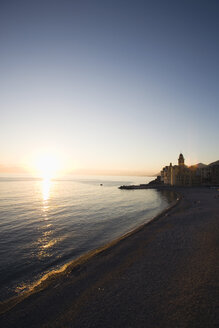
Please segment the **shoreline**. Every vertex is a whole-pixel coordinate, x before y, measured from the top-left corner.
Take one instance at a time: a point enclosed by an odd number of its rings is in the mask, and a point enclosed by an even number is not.
[[[16,327],[17,322],[23,327],[89,327],[109,327],[122,327],[130,323],[130,327],[185,327],[189,326],[204,327],[216,326],[217,319],[215,310],[216,302],[213,290],[218,283],[215,266],[217,248],[215,243],[218,226],[218,216],[219,210],[218,191],[204,188],[174,188],[181,196],[173,204],[151,220],[130,232],[96,250],[83,255],[66,267],[64,272],[50,277],[46,282],[24,297],[18,302],[13,302],[3,309],[2,320],[2,326],[9,327]],[[33,325],[33,318],[38,319]]]
[[[13,307],[22,302],[30,296],[43,290],[53,284],[55,279],[59,279],[60,277],[67,276],[69,271],[73,272],[78,270],[78,267],[90,260],[95,256],[105,251],[110,251],[111,248],[115,246],[124,239],[130,237],[154,221],[156,221],[167,213],[173,208],[177,206],[181,199],[181,195],[177,192],[171,188],[166,187],[165,190],[173,192],[176,194],[176,199],[169,206],[153,217],[147,222],[143,223],[113,240],[95,249],[91,250],[69,262],[65,264],[63,264],[60,268],[52,270],[45,274],[38,280],[30,284],[30,287],[26,290],[1,302],[0,303],[0,316],[14,308]],[[164,188],[153,187],[153,189],[162,190]]]

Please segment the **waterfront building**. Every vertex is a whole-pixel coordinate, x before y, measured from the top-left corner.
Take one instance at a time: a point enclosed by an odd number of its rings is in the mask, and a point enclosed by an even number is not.
[[[188,167],[185,163],[184,155],[181,153],[178,159],[178,165],[172,165],[172,163],[168,166],[164,167],[161,172],[161,182],[165,184],[180,186],[189,186],[210,185],[219,185],[219,161],[214,162],[208,165],[203,164],[199,164]]]

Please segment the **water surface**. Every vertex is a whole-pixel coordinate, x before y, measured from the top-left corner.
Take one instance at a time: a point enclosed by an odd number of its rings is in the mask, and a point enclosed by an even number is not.
[[[4,300],[24,290],[30,284],[39,279],[48,272],[58,268],[86,252],[99,247],[150,220],[171,203],[175,195],[165,192],[159,192],[155,190],[119,190],[118,186],[123,184],[144,183],[150,180],[150,178],[128,177],[77,177],[51,181],[28,178],[6,178],[0,178],[0,300]]]

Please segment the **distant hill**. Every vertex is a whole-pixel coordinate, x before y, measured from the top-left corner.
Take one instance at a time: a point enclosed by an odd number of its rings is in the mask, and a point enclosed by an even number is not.
[[[207,166],[208,165],[201,163],[197,163],[199,164],[192,165],[191,168],[203,168]]]
[[[203,168],[207,166],[207,165],[203,163],[199,163],[195,165],[199,168]]]
[[[219,160],[216,161],[211,163],[208,165],[211,166],[219,165]]]

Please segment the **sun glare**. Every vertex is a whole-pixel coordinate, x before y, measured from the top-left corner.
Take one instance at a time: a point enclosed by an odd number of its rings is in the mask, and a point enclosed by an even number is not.
[[[48,200],[50,196],[51,180],[49,179],[43,179],[42,184],[42,192],[43,200],[46,201]]]
[[[52,155],[43,155],[39,157],[38,157],[36,161],[36,165],[35,165],[38,175],[45,180],[49,180],[55,177],[60,169],[60,162],[58,158],[56,156]]]

